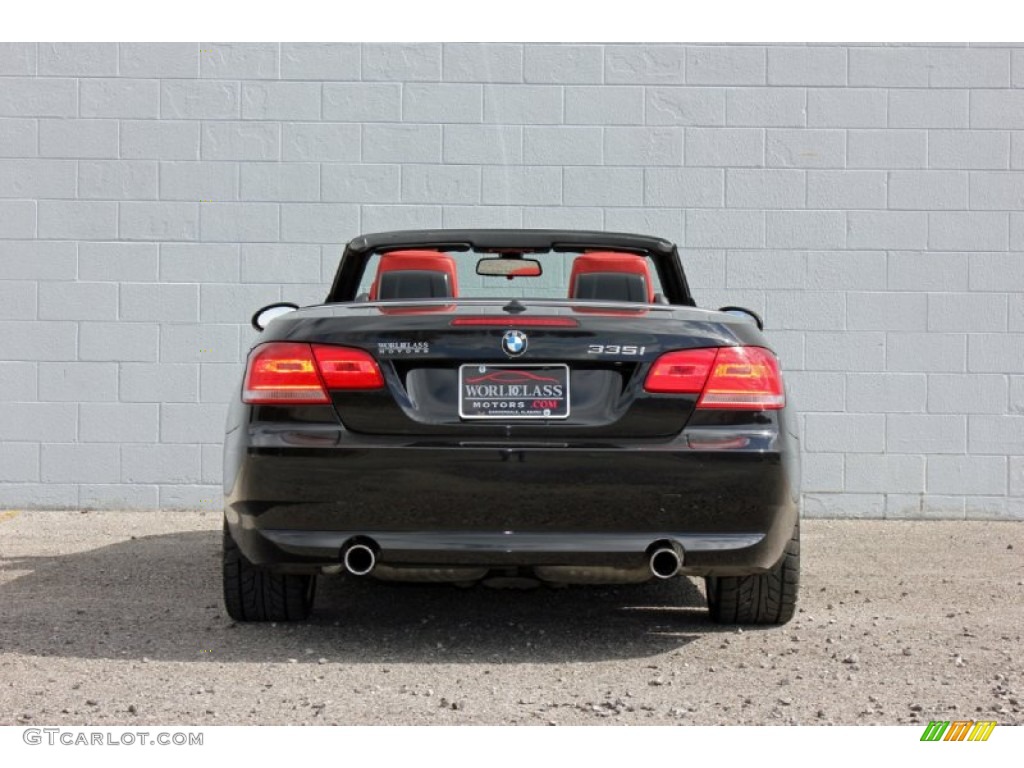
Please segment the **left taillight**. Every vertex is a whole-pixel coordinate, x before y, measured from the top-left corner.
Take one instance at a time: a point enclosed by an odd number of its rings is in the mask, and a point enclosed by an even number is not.
[[[312,350],[327,389],[332,390],[369,390],[383,388],[384,382],[379,366],[372,356],[363,350],[351,348],[322,345],[312,345]]]
[[[365,351],[350,348],[292,342],[272,342],[257,347],[249,358],[243,392],[243,401],[252,404],[283,405],[323,404],[331,402],[327,391],[337,389],[359,390],[383,387],[383,378],[375,360]]]

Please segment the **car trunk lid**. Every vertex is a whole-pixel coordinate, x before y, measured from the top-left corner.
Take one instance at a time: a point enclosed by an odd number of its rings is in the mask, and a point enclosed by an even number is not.
[[[696,397],[654,395],[643,391],[644,378],[651,364],[663,351],[738,343],[728,316],[689,308],[544,302],[487,302],[477,300],[395,306],[384,303],[327,306],[293,313],[285,338],[324,344],[348,345],[368,351],[379,361],[386,387],[371,391],[333,391],[330,396],[339,417],[348,430],[369,434],[461,437],[467,440],[596,438],[667,439],[681,432],[693,409]]]

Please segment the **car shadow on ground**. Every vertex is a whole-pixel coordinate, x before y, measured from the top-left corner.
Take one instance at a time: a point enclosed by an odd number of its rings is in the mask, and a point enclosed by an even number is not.
[[[225,614],[221,598],[219,531],[204,530],[134,538],[92,550],[59,556],[0,558],[0,602],[7,617],[0,624],[0,646],[5,651],[48,657],[148,659],[156,661],[283,662],[315,663],[320,658],[349,663],[553,663],[647,657],[683,648],[700,636],[733,629],[716,627],[708,618],[703,596],[693,581],[683,578],[623,587],[542,587],[526,590],[385,583],[345,576],[321,578],[314,614],[308,621],[295,624],[237,624]]]

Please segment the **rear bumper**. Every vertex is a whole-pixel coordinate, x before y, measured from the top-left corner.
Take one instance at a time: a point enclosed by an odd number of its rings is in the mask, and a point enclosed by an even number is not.
[[[263,530],[243,527],[232,532],[249,558],[256,562],[282,570],[300,572],[339,564],[346,547],[354,542],[369,543],[379,551],[378,563],[395,567],[437,567],[458,566],[495,568],[549,566],[597,566],[630,570],[646,567],[651,552],[658,546],[670,545],[682,554],[681,574],[705,575],[711,571],[719,575],[741,574],[764,571],[780,559],[769,533],[731,534],[694,534],[682,532],[660,532],[609,534],[592,534],[569,532],[526,533],[465,531],[444,533],[426,532],[397,533],[388,531],[299,531]]]
[[[278,570],[309,571],[340,564],[344,548],[356,540],[371,540],[378,550],[378,562],[388,565],[522,567],[545,565],[642,566],[655,543],[669,543],[682,553],[684,574],[734,575],[766,571],[779,561],[797,518],[798,453],[784,430],[751,443],[755,448],[701,450],[684,435],[669,443],[612,446],[423,445],[397,439],[363,438],[347,433],[329,448],[296,430],[268,433],[242,427],[227,437],[225,515],[232,535],[251,562]]]

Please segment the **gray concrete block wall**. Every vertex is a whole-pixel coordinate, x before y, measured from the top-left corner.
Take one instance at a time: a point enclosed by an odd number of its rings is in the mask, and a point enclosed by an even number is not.
[[[0,506],[219,507],[221,424],[254,334],[247,324],[252,310],[274,300],[314,303],[325,294],[344,241],[366,230],[475,225],[640,230],[679,242],[701,305],[744,304],[763,313],[800,413],[806,511],[809,515],[864,517],[1024,517],[1024,46],[507,44],[19,43],[0,45]]]

